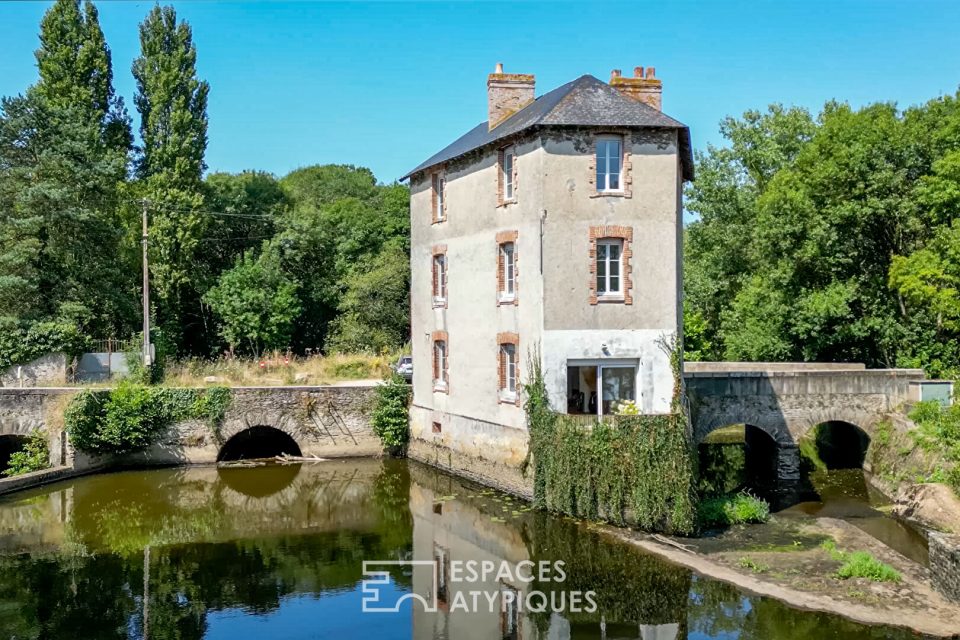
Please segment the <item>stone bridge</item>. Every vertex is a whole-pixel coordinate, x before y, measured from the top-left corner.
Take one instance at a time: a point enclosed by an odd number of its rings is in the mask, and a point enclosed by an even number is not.
[[[371,429],[370,416],[374,401],[374,387],[366,385],[329,386],[236,387],[231,390],[231,401],[222,424],[216,432],[202,420],[189,420],[175,424],[166,431],[157,443],[144,452],[126,457],[119,462],[137,464],[211,463],[221,459],[227,448],[249,440],[251,436],[265,436],[275,442],[293,443],[292,450],[305,456],[332,457],[372,456],[382,452],[381,443]],[[50,437],[51,464],[85,468],[116,461],[90,457],[73,450],[62,430],[62,413],[71,396],[80,390],[76,388],[0,388],[0,445],[14,437],[22,437],[38,428],[44,428]]]
[[[747,446],[759,445],[755,429],[766,433],[775,444],[777,478],[782,481],[799,480],[799,441],[818,425],[826,423],[844,423],[855,426],[869,437],[873,435],[874,427],[898,406],[911,399],[911,388],[925,378],[921,369],[867,369],[861,364],[807,363],[763,363],[691,362],[685,364],[684,378],[688,396],[695,442],[699,444],[714,430],[731,425],[748,424]]]

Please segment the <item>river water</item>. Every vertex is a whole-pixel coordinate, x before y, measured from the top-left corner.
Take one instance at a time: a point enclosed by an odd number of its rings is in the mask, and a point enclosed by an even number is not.
[[[530,510],[526,504],[409,461],[348,460],[303,465],[232,468],[200,467],[121,472],[77,479],[0,499],[0,639],[45,638],[218,638],[491,639],[721,639],[772,640],[918,638],[912,632],[854,624],[837,616],[796,610],[774,600],[746,595],[733,587],[701,577],[591,531],[586,525]],[[373,580],[364,592],[364,561]]]

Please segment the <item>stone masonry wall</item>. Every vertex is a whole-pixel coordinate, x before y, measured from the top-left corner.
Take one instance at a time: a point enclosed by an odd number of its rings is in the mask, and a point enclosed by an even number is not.
[[[330,386],[326,387],[251,387],[233,389],[229,408],[218,435],[204,421],[192,420],[176,424],[154,445],[144,452],[118,458],[106,459],[88,456],[74,450],[62,432],[62,413],[67,397],[78,392],[77,388],[60,388],[0,389],[0,435],[25,435],[39,428],[48,430],[52,465],[86,469],[108,464],[175,464],[215,462],[221,446],[234,435],[252,426],[270,426],[285,432],[295,440],[305,456],[330,457],[373,456],[382,453],[380,441],[372,431],[370,420],[376,388],[368,386]]]
[[[929,553],[930,567],[934,586],[946,597],[955,602],[960,602],[960,536],[931,532],[929,536]]]

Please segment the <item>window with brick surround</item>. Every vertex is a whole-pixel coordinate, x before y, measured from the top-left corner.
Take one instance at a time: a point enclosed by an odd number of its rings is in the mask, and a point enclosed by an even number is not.
[[[597,281],[596,290],[598,297],[611,296],[622,297],[622,258],[623,240],[614,238],[597,239],[596,276]]]
[[[509,146],[499,151],[498,158],[498,206],[516,201],[516,156],[515,147]]]
[[[445,178],[443,172],[437,172],[432,174],[431,181],[432,209],[433,216],[432,220],[434,223],[443,222],[446,218]]]
[[[519,374],[518,355],[519,339],[516,333],[501,333],[497,335],[498,345],[498,397],[501,402],[519,404]]]
[[[514,230],[498,232],[496,236],[497,252],[496,276],[497,282],[497,305],[517,305],[518,279],[518,257],[517,244],[518,232]]]
[[[632,252],[631,245],[633,237],[632,227],[616,226],[590,227],[590,282],[590,304],[609,302],[632,304]]]
[[[433,344],[433,385],[434,391],[449,392],[449,377],[448,372],[449,352],[447,336],[446,332],[439,331],[432,334]]]
[[[432,301],[434,307],[447,307],[447,292],[448,272],[447,257],[445,251],[445,246],[434,247],[432,258]]]
[[[622,178],[623,168],[623,154],[622,149],[623,139],[619,136],[606,136],[596,139],[596,181],[595,185],[597,192],[623,192],[623,182]]]
[[[516,282],[515,261],[515,242],[506,242],[499,245],[499,252],[498,265],[500,272],[498,277],[498,281],[500,285],[499,296],[499,301],[511,301],[515,299],[515,286]]]

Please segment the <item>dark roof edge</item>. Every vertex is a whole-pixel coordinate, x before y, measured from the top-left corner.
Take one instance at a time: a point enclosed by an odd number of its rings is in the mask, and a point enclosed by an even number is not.
[[[490,141],[485,144],[472,148],[455,156],[429,164],[422,164],[397,180],[404,181],[419,173],[427,171],[435,167],[458,159],[470,153],[499,145],[522,134],[536,132],[543,129],[611,129],[610,125],[557,125],[535,124],[505,136]],[[682,125],[674,127],[625,126],[617,128],[632,129],[673,129],[678,131],[678,153],[680,157],[682,177],[684,181],[693,181],[695,177],[691,137],[689,127]]]

